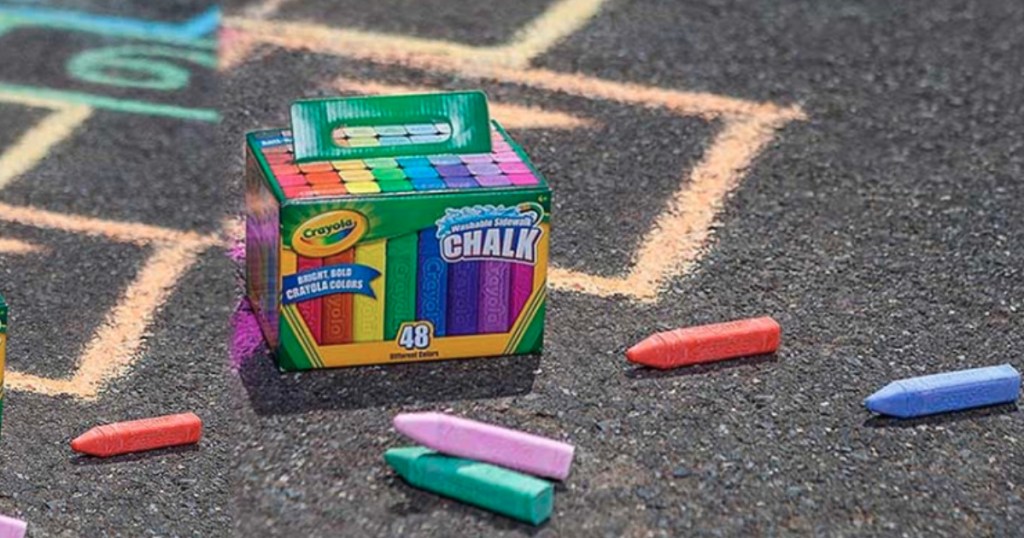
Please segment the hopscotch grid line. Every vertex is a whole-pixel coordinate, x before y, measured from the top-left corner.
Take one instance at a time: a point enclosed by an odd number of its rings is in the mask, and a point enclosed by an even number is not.
[[[168,117],[177,119],[210,122],[217,122],[220,118],[219,113],[212,109],[184,107],[180,106],[127,99],[121,99],[95,94],[73,91],[5,83],[0,82],[0,94],[12,96],[41,96],[49,101],[119,112]]]
[[[618,277],[606,277],[552,265],[548,281],[554,288],[606,297],[623,296],[642,302],[656,302],[660,292],[672,277],[689,273],[710,239],[712,227],[728,196],[739,184],[748,167],[774,137],[775,131],[788,123],[805,117],[798,108],[714,98],[701,109],[699,105],[706,94],[680,95],[676,92],[657,90],[644,92],[642,88],[581,77],[543,76],[538,81],[535,74],[514,70],[490,71],[492,78],[505,82],[532,82],[530,86],[591,98],[596,95],[605,100],[658,107],[681,116],[697,115],[710,120],[723,120],[723,125],[690,173],[684,174],[679,186],[640,243],[641,248],[633,255],[627,275]],[[340,78],[335,87],[373,93],[384,93],[393,88],[379,83],[352,83]],[[638,100],[653,94],[659,99],[646,101]]]
[[[178,230],[140,223],[121,221],[112,221],[83,216],[54,212],[30,206],[17,206],[0,202],[0,220],[21,225],[93,236],[100,236],[119,242],[145,246],[153,243],[164,242],[177,242],[207,244],[215,240],[215,236],[198,234],[194,232]]]
[[[229,19],[230,31],[239,36],[223,50],[232,61],[220,63],[226,70],[250,57],[257,45],[271,45],[291,50],[307,48],[315,52],[424,69],[439,69],[470,77],[508,82],[547,90],[670,110],[674,113],[723,120],[724,125],[701,161],[684,181],[644,243],[650,251],[681,246],[664,242],[672,239],[671,230],[682,230],[686,248],[678,248],[679,257],[660,267],[638,266],[648,256],[643,248],[635,257],[633,269],[627,277],[602,281],[598,276],[552,267],[552,287],[605,295],[626,295],[641,301],[654,301],[665,280],[689,271],[710,233],[710,226],[728,194],[742,179],[746,168],[773,138],[775,131],[789,122],[805,118],[799,107],[782,107],[768,103],[758,103],[716,95],[655,88],[529,68],[529,63],[581,28],[602,9],[608,0],[560,0],[516,34],[509,43],[487,47],[476,47],[457,43],[330,28],[302,23],[281,23],[239,18]],[[79,368],[70,379],[49,379],[16,372],[9,375],[11,389],[68,395],[89,400],[97,398],[106,383],[123,375],[137,359],[148,327],[183,275],[191,268],[205,249],[223,243],[221,238],[133,223],[119,223],[0,205],[0,214],[25,224],[71,232],[105,236],[114,240],[152,247],[152,252],[136,280],[130,284],[80,359]],[[686,223],[679,220],[695,199],[705,201],[708,209]],[[177,240],[176,246],[159,246],[168,236]],[[86,103],[63,103],[93,112]]]
[[[0,190],[19,176],[32,169],[44,159],[56,145],[68,138],[92,116],[93,109],[85,105],[67,103],[38,97],[32,95],[6,92],[0,90],[0,103],[14,104],[32,108],[43,108],[52,112],[23,134],[0,155]]]
[[[16,371],[7,371],[5,383],[8,390],[25,390],[50,396],[65,395],[88,401],[96,399],[107,382],[123,377],[138,359],[148,331],[156,315],[169,298],[177,282],[195,263],[204,245],[187,244],[158,245],[141,268],[138,275],[128,286],[113,309],[109,312],[77,361],[77,369],[70,378],[48,378]]]
[[[112,37],[134,38],[208,48],[213,48],[217,42],[202,37],[216,31],[221,19],[221,12],[218,6],[211,7],[188,20],[176,23],[97,14],[81,11],[33,6],[0,6],[0,33],[20,27],[39,27],[70,31],[95,33]]]
[[[559,0],[516,32],[508,43],[490,46],[476,46],[445,40],[414,37],[405,35],[352,29],[336,29],[303,22],[267,21],[263,19],[281,6],[272,2],[266,4],[267,8],[257,12],[259,16],[239,17],[227,17],[225,26],[248,32],[259,33],[274,27],[289,35],[297,35],[305,31],[313,31],[305,36],[310,42],[319,41],[325,32],[330,33],[340,48],[352,44],[358,45],[373,42],[373,47],[384,56],[411,54],[423,59],[438,58],[476,64],[497,65],[518,68],[527,67],[533,59],[549,50],[560,41],[579,30],[595,16],[609,0]]]
[[[216,51],[218,40],[201,38],[212,33],[219,27],[221,16],[219,7],[214,6],[183,22],[167,22],[96,14],[80,11],[34,6],[0,6],[0,36],[19,27],[56,29],[64,31],[85,32],[104,36],[137,39],[187,49],[196,49],[191,53],[184,51],[179,54],[195,64],[216,68],[217,59],[211,54]],[[161,103],[117,98],[77,91],[13,84],[0,82],[0,93],[44,96],[49,100],[120,112],[172,117],[179,119],[213,122],[220,120],[218,111],[206,108],[193,108]],[[204,50],[210,51],[210,60],[206,63],[199,54]]]
[[[566,23],[564,34],[553,30],[554,12],[572,3],[567,1],[559,2],[518,33],[515,41],[496,47],[479,47],[347,29],[337,29],[316,24],[235,18],[227,20],[237,49],[227,51],[233,61],[222,65],[223,70],[242,62],[261,45],[298,50],[425,70],[438,70],[467,78],[521,85],[525,87],[667,111],[672,114],[697,117],[707,121],[719,121],[723,124],[690,174],[683,173],[680,185],[643,239],[624,276],[606,277],[552,265],[549,282],[553,288],[604,296],[623,296],[642,303],[654,303],[670,279],[689,274],[711,239],[711,229],[732,190],[740,184],[752,162],[774,138],[776,131],[793,121],[807,119],[801,108],[746,100],[704,92],[690,92],[601,79],[581,74],[570,74],[529,67],[530,62],[589,21],[605,2],[595,2],[586,17]]]
[[[136,223],[111,221],[52,212],[36,208],[16,206],[0,203],[0,221],[64,232],[103,237],[119,242],[152,249],[135,278],[131,281],[78,358],[75,372],[68,378],[49,378],[17,371],[7,371],[5,382],[8,390],[27,391],[49,395],[67,395],[84,400],[95,400],[109,381],[121,378],[139,358],[149,328],[180,280],[194,265],[205,250],[224,242],[219,236],[203,235]]]
[[[0,254],[19,255],[23,255],[41,253],[45,251],[45,248],[31,243],[14,239],[0,237]]]
[[[34,207],[10,205],[0,202],[0,221],[55,231],[101,237],[150,250],[135,278],[128,283],[114,306],[106,315],[76,361],[76,370],[67,378],[50,378],[13,370],[7,372],[6,385],[10,391],[27,391],[54,396],[64,395],[83,400],[95,400],[109,382],[123,377],[140,358],[145,339],[155,317],[166,303],[178,283],[208,248],[223,244],[222,237],[131,222],[121,222],[54,212]],[[98,109],[166,116],[186,120],[216,121],[219,117],[216,111],[128,100],[70,91],[0,83],[0,102],[52,111],[0,153],[0,190],[14,180],[37,167],[56,146],[69,139]],[[124,18],[95,16],[85,13],[31,9],[14,14],[0,7],[0,35],[17,27],[44,27],[126,37],[139,37],[154,41],[171,41],[180,46],[212,48],[214,41],[197,38],[214,30],[219,20],[219,10],[213,8],[184,23],[163,23]],[[0,238],[0,255],[24,255],[44,252],[46,248],[14,239]]]

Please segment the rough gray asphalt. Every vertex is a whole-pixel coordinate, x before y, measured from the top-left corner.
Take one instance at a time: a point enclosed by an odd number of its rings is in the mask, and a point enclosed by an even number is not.
[[[1015,1],[619,1],[533,65],[612,79],[802,105],[810,121],[790,124],[755,163],[723,213],[714,245],[693,274],[675,281],[654,307],[563,292],[551,293],[546,350],[542,357],[399,366],[279,376],[263,355],[241,371],[256,422],[245,426],[236,528],[244,535],[305,536],[367,535],[716,536],[785,535],[1020,535],[1024,512],[1024,420],[1014,405],[900,423],[870,417],[860,402],[891,378],[1007,362],[1022,368],[1024,288],[1020,265],[1024,237],[1022,124],[1024,7]],[[602,121],[600,132],[513,131],[554,186],[556,204],[552,254],[556,263],[600,274],[618,274],[677,180],[679,171],[700,155],[716,125],[511,86],[267,48],[263,57],[225,76],[226,123],[236,140],[246,129],[285,125],[289,100],[333,92],[328,83],[338,76],[447,87],[481,87],[507,101],[539,104]],[[579,449],[573,476],[557,491],[555,516],[537,530],[407,487],[383,465],[381,452],[404,442],[388,425],[394,412],[437,408],[571,440]],[[659,374],[633,368],[623,360],[622,349],[655,329],[762,314],[774,315],[785,328],[783,348],[776,356]],[[379,21],[356,18],[360,27],[471,41],[465,28],[439,28],[423,10],[411,9]],[[280,16],[329,22],[344,17],[325,2],[296,2]],[[505,32],[491,29],[479,20],[474,35]],[[641,193],[621,188],[625,180],[644,186]]]
[[[692,274],[674,281],[654,306],[563,292],[551,293],[544,355],[279,375],[265,353],[252,358],[237,374],[226,369],[226,322],[237,294],[229,261],[212,249],[180,285],[158,319],[138,366],[91,404],[12,391],[0,441],[0,512],[27,518],[35,536],[454,536],[776,536],[1019,536],[1024,533],[1024,415],[1012,405],[904,422],[873,418],[859,405],[864,397],[893,378],[1007,362],[1024,369],[1024,276],[1020,265],[1024,244],[1024,5],[1014,0],[951,1],[727,0],[615,0],[582,30],[533,62],[535,66],[663,87],[801,105],[810,119],[788,125],[757,160],[721,215],[712,247]],[[329,83],[340,76],[413,86],[482,87],[494,98],[574,113],[601,123],[597,130],[512,130],[553,185],[556,203],[552,255],[558,265],[618,275],[671,192],[721,125],[510,85],[265,48],[257,58],[222,76],[198,72],[189,93],[162,96],[180,104],[222,106],[222,128],[98,111],[87,133],[61,146],[49,160],[0,192],[1,202],[207,232],[217,230],[225,214],[240,212],[241,138],[244,131],[287,124],[287,104],[297,97],[334,94]],[[389,426],[395,412],[439,409],[570,440],[579,448],[573,475],[556,492],[556,513],[537,529],[408,487],[383,465],[383,450],[405,443]],[[52,246],[52,255],[0,257],[0,285],[15,307],[9,366],[48,376],[68,375],[74,358],[145,254],[144,249],[0,223],[0,235]],[[338,2],[294,0],[277,17],[486,44],[503,42],[546,4],[538,0],[490,11],[474,2]],[[631,367],[621,355],[627,346],[657,329],[763,314],[774,315],[785,329],[778,355],[662,373]],[[97,422],[193,409],[209,424],[202,447],[89,465],[71,455],[66,441]],[[49,49],[43,30],[20,32],[18,42],[57,63],[35,62],[0,39],[0,81],[72,88],[59,67],[75,49],[96,43],[80,36]],[[197,10],[197,2],[131,4],[111,1],[51,4],[172,20]],[[37,119],[30,110],[0,105],[3,126]],[[232,0],[225,6],[235,14],[256,2]],[[52,264],[77,268],[56,274]]]
[[[30,537],[173,536],[228,536],[231,515],[229,460],[235,402],[225,370],[227,319],[233,303],[232,267],[220,248],[209,250],[178,286],[157,318],[136,365],[128,375],[111,383],[94,403],[9,390],[0,443],[0,513],[28,520]],[[141,222],[180,230],[217,231],[226,213],[224,178],[207,149],[217,136],[216,125],[98,110],[73,136],[56,146],[44,161],[0,191],[2,203],[117,221]],[[0,238],[24,240],[48,250],[26,255],[0,255],[0,290],[12,306],[8,369],[53,378],[69,377],[78,366],[75,362],[113,304],[137,272],[152,249],[106,239],[0,222]],[[190,86],[180,91],[127,90],[77,81],[68,75],[64,66],[74,54],[104,46],[119,46],[143,42],[64,30],[22,28],[0,36],[0,82],[191,106],[217,107],[217,74],[192,65]],[[100,461],[74,455],[67,443],[96,424],[194,410],[206,422],[206,436],[198,448],[167,450]],[[146,3],[114,2],[20,2],[15,4],[88,10],[94,13],[171,21],[183,20],[210,6],[207,1]],[[0,148],[8,146],[49,111],[4,103],[0,108]]]

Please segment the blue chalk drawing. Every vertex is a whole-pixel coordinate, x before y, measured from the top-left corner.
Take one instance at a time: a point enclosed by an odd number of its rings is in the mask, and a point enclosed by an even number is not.
[[[214,6],[186,21],[180,22],[155,21],[135,18],[103,15],[80,11],[31,6],[14,6],[0,4],[0,34],[20,26],[35,26],[94,33],[106,36],[138,38],[153,41],[185,43],[212,48],[217,44],[214,39],[201,39],[218,30],[221,18],[220,7]]]

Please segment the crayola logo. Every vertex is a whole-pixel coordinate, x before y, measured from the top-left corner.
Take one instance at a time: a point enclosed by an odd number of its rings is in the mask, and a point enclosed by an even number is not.
[[[344,251],[355,245],[368,229],[368,225],[366,217],[356,211],[340,210],[322,214],[306,221],[297,228],[292,238],[292,246],[296,253],[308,257],[319,258],[331,256]]]

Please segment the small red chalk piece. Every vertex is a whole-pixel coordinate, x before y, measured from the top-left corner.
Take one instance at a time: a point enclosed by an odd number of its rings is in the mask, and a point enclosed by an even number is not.
[[[626,350],[627,359],[631,362],[659,369],[668,369],[684,366],[776,352],[781,336],[781,326],[770,316],[715,324],[677,329],[654,334]]]
[[[100,457],[105,457],[169,447],[199,443],[202,431],[202,420],[193,413],[178,414],[110,424],[95,427],[76,438],[71,443],[72,449],[77,452]]]

